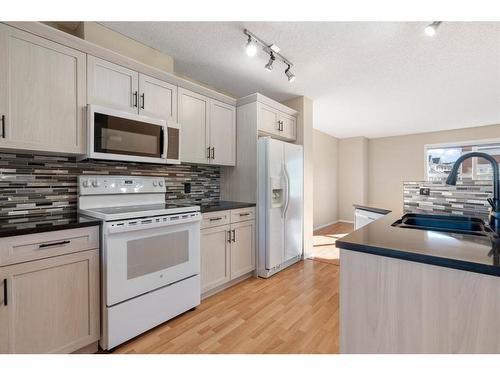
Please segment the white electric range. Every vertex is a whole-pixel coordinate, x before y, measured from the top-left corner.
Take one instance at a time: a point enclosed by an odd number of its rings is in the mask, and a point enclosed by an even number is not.
[[[199,206],[189,206],[167,203],[165,197],[166,190],[164,178],[158,177],[112,176],[80,176],[78,180],[79,190],[78,206],[81,214],[99,218],[103,220],[102,233],[101,267],[102,293],[102,335],[100,344],[103,349],[109,350],[149,329],[170,319],[200,304],[200,225],[201,217]]]

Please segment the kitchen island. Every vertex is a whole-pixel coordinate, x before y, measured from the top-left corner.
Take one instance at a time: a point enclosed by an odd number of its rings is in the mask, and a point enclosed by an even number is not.
[[[340,251],[340,353],[500,353],[500,270],[499,253],[491,237],[395,227],[393,223],[400,218],[394,214],[390,214],[336,241]]]

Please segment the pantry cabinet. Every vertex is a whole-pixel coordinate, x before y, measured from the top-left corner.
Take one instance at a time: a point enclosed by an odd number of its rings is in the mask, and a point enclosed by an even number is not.
[[[203,215],[201,235],[201,273],[202,293],[211,294],[216,290],[221,290],[231,285],[231,282],[251,273],[255,268],[255,207],[205,213]]]
[[[99,314],[99,264],[98,227],[44,233],[40,235],[29,235],[6,238],[0,250],[4,255],[0,264],[16,263],[0,267],[0,353],[70,353],[96,343],[100,337]],[[22,262],[22,258],[35,260]]]
[[[87,55],[87,95],[89,104],[97,104],[114,108],[128,112],[166,120],[170,124],[177,124],[177,86],[93,56]]]
[[[178,93],[178,114],[179,122],[182,134],[181,141],[181,161],[195,163],[234,166],[236,162],[236,112],[235,107],[209,98],[186,89],[179,88]]]
[[[21,149],[35,151],[48,151],[72,154],[83,154],[85,149],[86,61],[85,54],[78,51],[0,23],[0,106],[0,148],[9,149]]]

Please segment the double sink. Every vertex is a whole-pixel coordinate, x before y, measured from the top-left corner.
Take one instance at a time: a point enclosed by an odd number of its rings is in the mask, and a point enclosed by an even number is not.
[[[392,226],[403,228],[427,230],[447,232],[453,233],[491,237],[496,235],[484,221],[478,218],[451,216],[420,214],[405,214],[402,218],[393,223]]]

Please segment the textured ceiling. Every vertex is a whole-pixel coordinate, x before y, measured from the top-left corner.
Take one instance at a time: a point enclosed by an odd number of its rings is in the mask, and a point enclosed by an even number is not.
[[[500,123],[500,22],[481,23],[444,22],[433,39],[423,33],[426,22],[102,22],[108,27],[172,56],[175,62],[175,71],[239,97],[255,92],[260,92],[280,101],[301,95],[314,99],[314,127],[337,137],[363,136],[376,137],[460,128]],[[263,69],[268,57],[261,51],[252,59],[244,53],[245,37],[242,32],[245,27],[266,41],[277,44],[285,56],[293,62],[297,80],[290,84],[283,73],[284,65],[276,63],[272,73]]]

